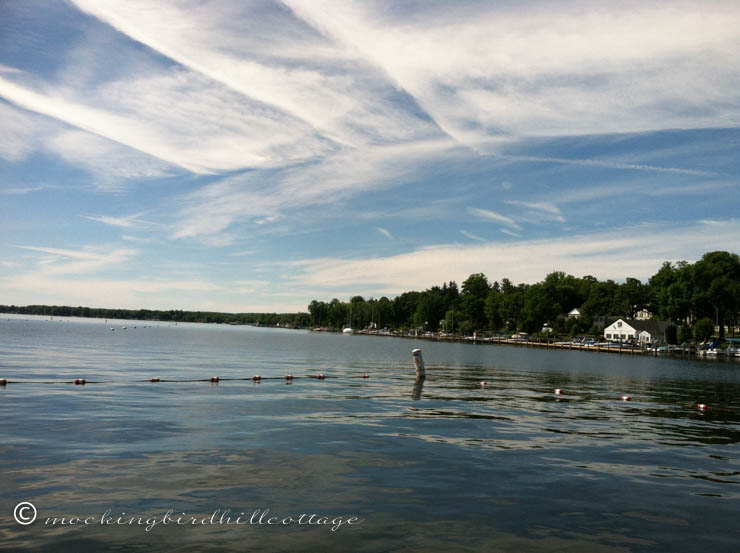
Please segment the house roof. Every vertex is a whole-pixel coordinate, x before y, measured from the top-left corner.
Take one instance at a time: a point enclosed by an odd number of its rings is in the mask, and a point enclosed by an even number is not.
[[[652,335],[661,335],[665,333],[666,329],[670,326],[675,326],[675,324],[670,321],[640,320],[634,319],[622,319],[626,324],[635,329],[637,333],[645,331]]]

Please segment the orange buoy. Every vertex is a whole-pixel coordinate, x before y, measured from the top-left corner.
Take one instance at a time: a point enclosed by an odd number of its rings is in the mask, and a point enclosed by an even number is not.
[[[701,403],[697,405],[697,409],[701,411],[706,411],[707,409],[707,405]]]

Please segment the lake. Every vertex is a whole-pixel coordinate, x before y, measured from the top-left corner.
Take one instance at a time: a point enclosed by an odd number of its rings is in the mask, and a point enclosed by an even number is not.
[[[10,382],[0,389],[0,551],[84,552],[103,551],[326,551],[679,552],[740,551],[740,363],[546,350],[236,326],[4,316],[0,317],[0,376]],[[415,383],[411,349],[422,347],[428,377]],[[85,386],[70,383],[85,377]]]

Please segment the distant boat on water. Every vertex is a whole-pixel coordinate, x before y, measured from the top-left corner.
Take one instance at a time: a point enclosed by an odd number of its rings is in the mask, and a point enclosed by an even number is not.
[[[352,308],[350,304],[350,310],[349,323],[347,327],[343,328],[342,332],[344,333],[342,334],[350,335],[354,333],[354,331],[352,327]]]

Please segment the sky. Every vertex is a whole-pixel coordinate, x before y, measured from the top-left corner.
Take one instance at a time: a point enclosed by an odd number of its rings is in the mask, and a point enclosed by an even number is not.
[[[485,273],[491,281],[538,282],[554,270],[602,279],[649,278],[666,261],[694,261],[710,250],[740,251],[740,4],[735,1],[490,1],[171,0],[1,0],[0,5],[0,304],[82,305],[91,307],[283,312],[304,310],[312,299],[391,296]]]

